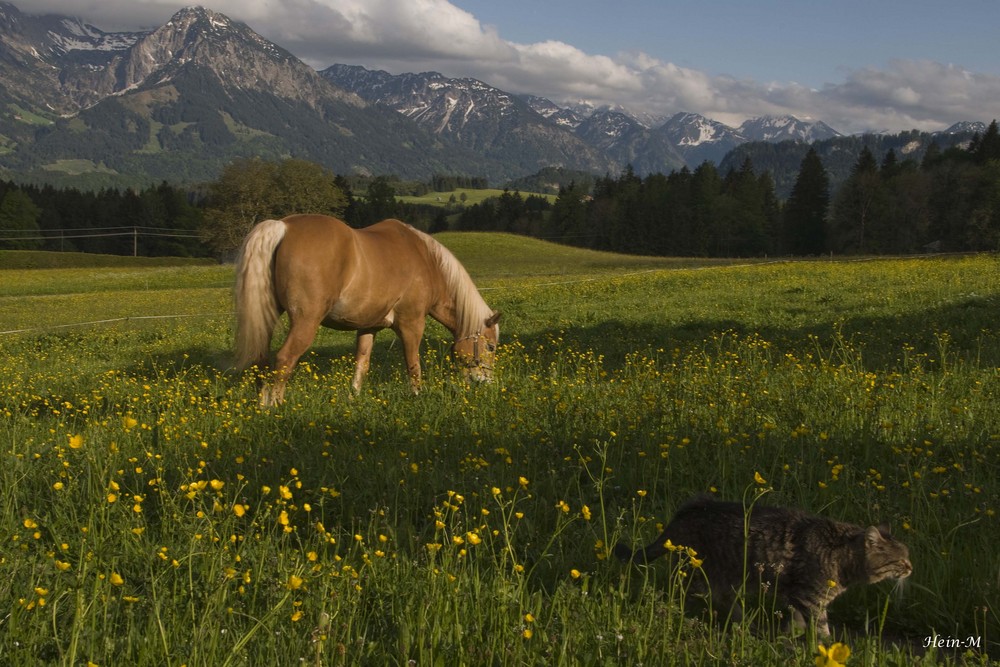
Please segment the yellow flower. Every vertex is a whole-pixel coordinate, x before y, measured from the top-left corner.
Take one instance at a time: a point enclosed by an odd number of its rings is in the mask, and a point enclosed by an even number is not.
[[[123,426],[125,430],[129,430],[133,428],[138,424],[137,420],[130,416],[125,416],[122,420]]]
[[[124,584],[124,580],[118,572],[113,572],[110,576],[110,583],[116,586],[120,586]]]
[[[303,616],[303,612],[300,610],[296,610],[291,616],[291,621],[294,622],[298,622]]]
[[[35,521],[30,518],[25,518],[23,521],[23,526],[28,529],[33,529],[38,527],[38,525]]]
[[[556,507],[560,509],[564,513],[569,513],[570,509],[569,505],[565,501],[561,500],[557,503]]]
[[[588,521],[591,520],[591,511],[587,505],[583,505],[581,509],[581,513],[583,518]]]
[[[234,514],[238,517],[243,517],[246,512],[246,506],[242,504],[236,503],[238,504],[234,504],[233,509]]]
[[[522,633],[523,638],[526,639],[530,639],[533,635],[533,631],[529,628],[525,628]]]
[[[831,645],[829,649],[820,644],[818,647],[818,651],[820,655],[815,658],[815,664],[819,667],[844,667],[850,654],[850,648],[842,643],[838,642]]]
[[[74,434],[76,435],[69,436],[69,447],[72,449],[79,449],[83,444],[83,436],[79,434]]]
[[[226,482],[216,479],[212,479],[209,483],[212,489],[216,491],[220,491],[224,486]]]
[[[581,577],[582,573],[578,570],[574,568],[575,569],[571,569],[570,574],[572,578],[577,579]]]
[[[704,562],[703,559],[700,559],[693,557],[691,558],[690,559],[690,564],[695,568],[700,568]]]
[[[55,565],[58,570],[63,571],[70,569],[71,565],[69,562],[55,560]]]
[[[759,472],[755,472],[754,475],[754,479],[757,484],[762,485],[766,485],[767,483],[766,481]]]
[[[289,488],[283,485],[279,485],[279,492],[282,498],[286,500],[292,499],[293,495]]]
[[[524,618],[525,622],[529,623],[533,623],[535,620],[534,616],[529,612],[524,615]]]
[[[301,588],[304,582],[303,578],[293,574],[289,578],[287,584],[288,589],[293,590],[297,590]]]
[[[527,488],[529,481],[528,479],[522,476],[520,477],[519,478],[519,483],[522,488]]]
[[[64,486],[63,482],[58,481],[53,484],[52,488],[57,491],[61,490],[65,487]]]

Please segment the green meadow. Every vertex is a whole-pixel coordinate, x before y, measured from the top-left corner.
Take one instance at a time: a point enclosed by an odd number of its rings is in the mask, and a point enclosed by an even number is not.
[[[444,206],[450,203],[470,206],[481,203],[486,199],[500,197],[504,191],[500,189],[483,189],[459,188],[452,191],[444,192],[430,192],[426,194],[417,196],[398,196],[397,200],[404,203],[415,204],[423,204],[435,206]],[[524,192],[520,194],[524,197],[534,194],[537,196],[546,198],[550,203],[554,203],[557,196],[553,195]]]
[[[581,251],[510,236],[447,233],[438,237],[464,262],[490,305],[503,313],[495,383],[463,386],[447,356],[451,342],[441,326],[429,325],[423,348],[425,386],[411,396],[398,345],[389,331],[378,336],[367,383],[358,397],[351,394],[353,335],[323,330],[290,384],[287,403],[269,411],[258,407],[255,376],[231,371],[232,266],[57,266],[0,270],[0,664],[9,665],[766,665],[986,665],[1000,654],[1000,257],[988,255],[933,258],[737,263],[631,257]],[[789,505],[859,524],[887,522],[910,549],[915,574],[898,587],[888,582],[847,592],[831,607],[832,640],[789,634],[780,621],[788,613],[763,603],[738,627],[702,612],[686,590],[700,569],[687,557],[630,570],[608,555],[615,542],[647,543],[682,502],[700,492],[737,500]]]

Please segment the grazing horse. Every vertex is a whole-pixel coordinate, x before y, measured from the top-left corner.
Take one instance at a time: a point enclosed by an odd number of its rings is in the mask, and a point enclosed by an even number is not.
[[[276,354],[274,380],[262,389],[261,404],[274,405],[283,402],[287,381],[302,354],[310,347],[320,326],[357,331],[353,391],[358,392],[367,373],[375,332],[390,327],[401,340],[405,361],[414,392],[419,391],[421,376],[419,348],[428,314],[454,335],[453,353],[466,379],[491,381],[494,357],[499,335],[499,313],[493,312],[481,297],[469,275],[452,253],[430,236],[398,220],[386,220],[356,231],[338,219],[321,215],[293,215],[280,220],[266,220],[255,226],[244,240],[236,266],[236,364],[239,369],[267,364],[272,334],[282,312],[288,312],[290,328],[286,339]]]

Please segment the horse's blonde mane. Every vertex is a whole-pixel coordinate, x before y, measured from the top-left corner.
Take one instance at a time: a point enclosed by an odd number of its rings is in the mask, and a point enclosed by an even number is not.
[[[449,292],[454,300],[457,320],[457,338],[473,335],[481,330],[485,322],[492,314],[492,309],[486,304],[467,271],[453,254],[446,247],[429,235],[410,227],[425,244],[440,268]]]

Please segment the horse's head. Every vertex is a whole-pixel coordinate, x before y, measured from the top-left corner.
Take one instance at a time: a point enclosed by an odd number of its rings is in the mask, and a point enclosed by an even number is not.
[[[492,382],[495,354],[499,339],[499,325],[500,313],[496,312],[484,321],[482,328],[471,334],[456,339],[452,349],[453,356],[460,365],[463,378],[467,381]]]

